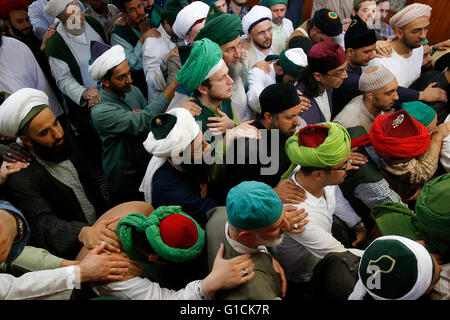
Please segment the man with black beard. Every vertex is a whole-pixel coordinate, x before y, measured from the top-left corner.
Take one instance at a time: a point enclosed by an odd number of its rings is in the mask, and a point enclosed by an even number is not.
[[[144,8],[145,12],[145,16],[149,25],[153,28],[157,28],[159,25],[161,21],[161,13],[162,9],[157,3],[155,6],[155,0],[143,0]]]
[[[91,227],[99,215],[105,211],[106,207],[95,179],[91,176],[79,154],[53,113],[48,107],[48,96],[43,92],[35,89],[25,88],[17,91],[7,98],[0,107],[0,133],[9,136],[19,137],[23,144],[27,146],[32,156],[32,160],[27,168],[9,176],[6,185],[7,199],[23,212],[31,227],[30,245],[43,248],[55,255],[68,259],[74,259],[83,244],[91,248],[99,245],[102,241],[106,242],[106,250],[119,252],[117,236],[107,231],[106,225]]]

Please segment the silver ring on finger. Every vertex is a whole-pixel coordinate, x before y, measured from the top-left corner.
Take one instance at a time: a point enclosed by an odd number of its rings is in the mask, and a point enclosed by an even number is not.
[[[8,152],[7,155],[10,159],[12,155],[11,152]]]
[[[247,276],[248,274],[248,273],[247,269],[243,269],[243,277]]]
[[[296,222],[294,225],[294,229],[298,229],[298,224]]]

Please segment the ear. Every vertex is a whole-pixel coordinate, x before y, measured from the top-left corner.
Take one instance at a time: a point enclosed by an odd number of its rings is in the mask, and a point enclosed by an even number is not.
[[[374,101],[375,97],[374,93],[372,92],[368,92],[370,93],[366,93],[365,95],[367,98],[368,99],[372,102]]]
[[[160,263],[160,256],[156,254],[149,254],[148,257],[148,261],[151,262],[156,263]]]
[[[399,39],[403,37],[403,30],[398,28],[399,29],[395,29],[393,30],[395,35],[398,37],[396,38],[400,38]]]
[[[202,85],[201,84],[197,90],[203,95],[207,95],[208,93],[208,88],[206,86]]]
[[[275,75],[283,75],[284,73],[284,72],[281,66],[277,63],[275,63],[274,65],[273,63],[275,73],[277,74]]]
[[[244,243],[248,242],[248,241],[253,239],[253,237],[254,237],[252,232],[246,231],[241,231],[240,233],[239,231],[238,238],[243,240]]]
[[[8,20],[4,20],[4,24],[7,29],[9,29],[11,26],[10,22]]]
[[[316,180],[322,180],[325,174],[325,171],[323,170],[316,170],[311,173],[313,174],[311,174],[315,181]]]
[[[314,77],[315,81],[320,83],[322,79],[323,76],[319,73],[318,72],[314,72],[313,75],[313,79]]]
[[[353,8],[352,10],[352,15],[355,16],[356,14],[356,12]]]
[[[264,120],[272,121],[273,119],[273,115],[271,113],[267,112],[266,111],[263,115]]]
[[[18,138],[20,138],[24,145],[25,145],[30,148],[31,147],[33,147],[33,143],[31,139],[29,137],[25,136],[21,136]]]
[[[348,48],[346,51],[346,56],[348,57],[352,57],[352,56],[354,52],[355,51],[351,48]]]
[[[193,45],[194,39],[192,39],[191,35],[187,34],[185,36],[186,41],[189,42],[190,45]]]

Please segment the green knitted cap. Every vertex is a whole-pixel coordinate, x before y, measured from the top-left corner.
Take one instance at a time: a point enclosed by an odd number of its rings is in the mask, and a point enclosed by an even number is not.
[[[156,140],[165,139],[167,136],[171,131],[175,125],[177,121],[177,117],[171,114],[167,113],[163,113],[155,115],[152,119],[150,126],[150,130],[153,134]]]

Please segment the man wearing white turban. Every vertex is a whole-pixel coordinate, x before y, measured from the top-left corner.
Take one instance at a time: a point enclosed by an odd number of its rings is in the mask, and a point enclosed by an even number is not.
[[[173,96],[178,82],[172,82],[163,93],[154,98],[150,105],[139,89],[133,85],[133,80],[130,74],[130,69],[123,46],[117,45],[111,47],[99,42],[93,42],[91,48],[93,64],[88,68],[91,76],[102,83],[102,89],[99,96],[101,100],[91,109],[91,117],[102,142],[103,150],[102,163],[106,181],[114,201],[121,202],[137,200],[143,200],[143,195],[138,190],[148,164],[150,157],[141,144],[145,139],[150,128],[150,120],[154,114],[164,112]]]
[[[8,198],[26,216],[33,230],[30,240],[30,245],[43,248],[60,257],[73,260],[83,243],[91,249],[102,241],[107,242],[107,250],[115,251],[114,243],[118,247],[116,240],[103,233],[105,229],[91,228],[90,224],[94,223],[98,215],[105,210],[106,206],[96,181],[86,168],[87,167],[75,145],[71,144],[70,136],[66,134],[53,113],[48,107],[48,97],[44,92],[29,88],[19,90],[8,97],[0,107],[0,134],[20,137],[22,143],[28,147],[32,156],[32,160],[27,168],[9,176],[5,185]]]
[[[392,43],[393,50],[391,57],[377,58],[370,61],[369,66],[382,65],[391,71],[395,76],[398,82],[399,86],[408,87],[420,76],[423,57],[423,48],[422,44],[426,38],[428,30],[430,25],[431,7],[424,4],[416,3],[406,7],[393,16],[389,22],[397,38]]]

